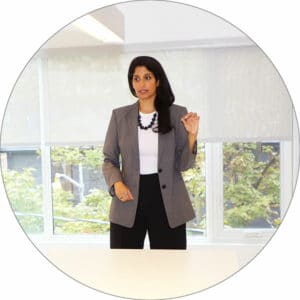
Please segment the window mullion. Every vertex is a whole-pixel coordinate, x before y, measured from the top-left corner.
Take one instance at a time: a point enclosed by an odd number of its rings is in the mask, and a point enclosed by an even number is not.
[[[42,166],[42,171],[43,193],[43,197],[44,219],[44,234],[48,237],[52,237],[53,235],[53,212],[51,184],[51,159],[50,146],[42,146],[41,148]]]
[[[283,141],[281,142],[280,143],[280,211],[281,219],[283,218],[286,212],[292,197],[293,191],[293,160],[292,162],[293,154],[293,146],[291,141]]]
[[[207,236],[208,240],[212,242],[218,239],[223,229],[223,170],[222,143],[206,143],[205,149],[206,167],[206,216]]]
[[[47,125],[49,124],[48,119],[48,111],[47,107],[48,99],[47,73],[47,59],[41,55],[38,59],[38,79],[39,77],[38,85],[39,97],[40,119],[40,131],[41,165],[42,174],[43,198],[43,203],[44,225],[44,234],[46,237],[53,237],[53,220],[51,184],[51,153],[50,146],[46,146]]]

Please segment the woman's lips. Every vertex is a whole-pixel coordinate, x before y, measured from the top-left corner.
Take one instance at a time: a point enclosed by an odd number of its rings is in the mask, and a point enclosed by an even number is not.
[[[144,94],[148,92],[148,90],[143,89],[138,91],[140,92],[138,93]]]

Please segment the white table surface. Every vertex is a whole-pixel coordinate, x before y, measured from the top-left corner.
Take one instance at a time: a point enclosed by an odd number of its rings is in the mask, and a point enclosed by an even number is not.
[[[78,247],[63,246],[55,247],[47,247],[47,250],[42,251],[55,265],[70,276],[86,285],[106,293],[113,295],[130,298],[158,299],[182,296],[201,291],[218,283],[234,273],[238,270],[238,265],[236,256],[234,251],[213,249],[169,250],[154,250],[146,249],[142,250],[114,249],[115,250],[90,247],[86,245]]]

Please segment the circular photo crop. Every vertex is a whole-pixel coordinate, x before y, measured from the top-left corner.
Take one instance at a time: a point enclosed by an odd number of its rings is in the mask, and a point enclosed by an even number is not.
[[[181,3],[166,1],[130,1],[103,7],[78,18],[51,36],[33,55],[17,79],[6,106],[1,128],[1,169],[7,197],[17,221],[36,249],[60,270],[80,283],[103,293],[131,299],[162,299],[178,297],[200,292],[225,280],[245,266],[265,247],[284,219],[296,186],[299,164],[299,136],[298,123],[290,95],[280,75],[268,57],[253,40],[231,23],[207,11]]]

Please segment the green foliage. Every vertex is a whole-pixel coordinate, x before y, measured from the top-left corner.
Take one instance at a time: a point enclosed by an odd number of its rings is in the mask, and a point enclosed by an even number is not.
[[[109,209],[111,197],[107,192],[100,189],[93,189],[84,197],[80,203],[74,205],[74,197],[72,192],[63,189],[59,182],[52,182],[52,189],[53,211],[55,233],[65,233],[63,234],[79,233],[83,234],[88,233],[104,233],[109,231],[109,224],[102,224],[98,221],[108,222]],[[25,232],[32,233],[43,232],[43,213],[42,186],[36,184],[32,173],[36,170],[32,168],[25,168],[22,173],[14,170],[4,170],[4,179],[8,197],[13,209],[17,214],[18,219]],[[102,152],[99,148],[91,149],[81,149],[77,147],[54,147],[51,152],[53,164],[60,164],[65,166],[76,165],[80,163],[84,166],[95,170],[95,173],[101,167],[102,161]],[[40,151],[36,152],[40,155]]]
[[[36,170],[32,168],[24,168],[22,172],[18,172],[14,170],[3,170],[3,177],[8,198],[12,207],[15,212],[20,212],[25,215],[17,215],[17,219],[19,220],[20,224],[24,230],[28,233],[37,233],[43,231],[43,217],[42,194],[42,185],[36,185],[32,173]],[[28,214],[36,214],[34,215],[26,215]]]
[[[224,225],[231,227],[249,227],[254,220],[262,219],[268,222],[273,227],[280,225],[279,210],[280,181],[279,178],[279,154],[270,146],[262,146],[260,150],[260,143],[225,143],[223,147],[224,159],[224,197],[225,201],[224,206]],[[258,160],[255,153],[261,153],[266,157],[264,162]]]
[[[103,159],[103,154],[100,146],[92,148],[88,148],[67,146],[65,147],[51,147],[51,159],[53,164],[72,165],[77,165],[80,163],[85,167],[93,168],[97,168],[101,167]]]
[[[193,228],[205,230],[206,226],[205,207],[205,192],[206,194],[205,187],[205,165],[204,144],[199,143],[197,149],[197,154],[196,158],[195,167],[186,171],[182,172],[182,175],[186,186],[189,193],[196,216],[195,220],[190,221],[188,224],[188,228]]]
[[[100,224],[96,221],[104,221],[109,222],[108,215],[111,197],[108,193],[98,189],[91,190],[89,194],[79,203],[76,205],[72,205],[72,193],[64,191],[60,188],[55,188],[53,191],[53,195],[54,215],[58,217],[55,221],[55,233],[79,233],[83,234],[90,233],[104,233],[109,231],[109,224]],[[69,219],[73,219],[73,221],[60,220],[59,218],[64,217]],[[86,221],[80,221],[82,220],[88,220]]]
[[[74,205],[74,198],[71,192],[63,190],[61,186],[57,185],[53,185],[53,208],[55,219],[55,233],[80,233],[82,234],[91,233],[95,234],[108,232],[109,228],[109,224],[99,224],[99,221],[109,223],[109,210],[111,198],[108,192],[98,189],[90,190],[88,195],[85,196],[80,203]],[[80,164],[84,167],[90,168],[96,172],[101,168],[103,159],[102,147],[89,148],[69,147],[52,147],[51,152],[52,163],[67,166],[77,165]],[[64,220],[61,218],[67,218],[72,220]]]

